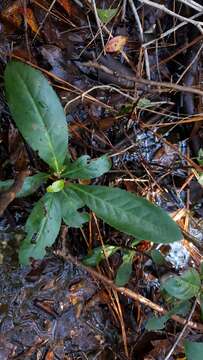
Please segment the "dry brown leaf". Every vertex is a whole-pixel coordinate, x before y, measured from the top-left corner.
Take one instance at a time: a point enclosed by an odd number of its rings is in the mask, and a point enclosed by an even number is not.
[[[15,27],[19,27],[20,26],[22,22],[22,18],[21,17],[17,12],[17,11],[20,5],[21,7],[21,2],[18,0],[17,0],[10,6],[4,9],[1,14],[3,19],[4,19],[8,22],[15,26]]]
[[[54,355],[53,351],[48,351],[48,352],[45,357],[45,360],[54,360]]]
[[[71,1],[69,0],[57,0],[60,5],[65,9],[69,16],[72,16],[76,14],[75,10]]]
[[[28,8],[25,9],[21,7],[21,8],[18,9],[18,13],[22,14],[26,20],[27,23],[30,27],[31,29],[35,34],[38,30],[38,25],[35,17],[33,13],[32,9]]]
[[[2,13],[3,18],[7,20],[8,22],[12,23],[15,27],[19,27],[22,23],[22,16],[26,19],[27,23],[30,27],[32,31],[36,33],[38,29],[38,25],[32,10],[31,8],[24,8],[22,5],[21,1],[17,0],[12,5],[5,9]]]
[[[120,35],[111,39],[107,44],[105,48],[106,52],[110,52],[108,53],[115,52],[119,52],[123,50],[123,48],[127,42],[128,38],[125,36]]]

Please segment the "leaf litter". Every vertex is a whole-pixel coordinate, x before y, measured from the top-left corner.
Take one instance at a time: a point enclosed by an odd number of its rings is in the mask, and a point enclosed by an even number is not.
[[[167,210],[184,231],[184,242],[160,246],[161,254],[165,256],[166,264],[158,265],[149,258],[148,250],[157,246],[142,242],[137,245],[132,265],[132,271],[126,287],[169,310],[170,305],[161,292],[159,284],[168,273],[180,274],[190,267],[198,269],[202,259],[202,236],[203,196],[202,187],[198,180],[203,171],[200,159],[202,148],[202,61],[201,46],[202,36],[195,24],[189,21],[195,16],[199,16],[197,11],[200,1],[193,2],[194,7],[177,0],[175,10],[168,0],[164,6],[171,11],[171,15],[159,6],[154,8],[150,2],[116,1],[96,1],[96,9],[104,10],[100,29],[96,21],[92,1],[55,1],[3,1],[0,5],[0,70],[2,75],[7,61],[12,57],[31,63],[45,72],[64,105],[71,133],[70,152],[74,160],[85,154],[95,158],[107,153],[113,161],[113,169],[101,178],[92,180],[92,184],[109,185],[115,184],[147,198]],[[34,359],[65,358],[132,359],[165,359],[181,333],[182,326],[169,321],[161,331],[146,331],[145,322],[154,315],[152,309],[105,286],[101,281],[97,281],[71,262],[60,260],[52,254],[62,249],[63,254],[69,253],[82,259],[95,248],[106,245],[132,251],[134,239],[113,229],[91,216],[89,224],[81,230],[69,228],[63,225],[58,241],[45,260],[33,262],[31,267],[19,269],[16,263],[16,249],[23,236],[25,221],[33,205],[44,192],[44,187],[40,186],[39,193],[24,199],[17,198],[7,207],[1,220],[1,285],[0,320],[1,324],[0,355],[3,359],[19,358]],[[4,96],[4,88],[1,84],[0,108],[1,112],[0,141],[0,181],[16,178],[25,165],[34,176],[36,168],[46,173],[46,166],[26,143],[22,152],[21,137],[15,137],[16,146],[12,146],[14,138],[11,134],[12,122]],[[120,250],[101,260],[100,269],[107,277],[115,279],[117,269],[122,263],[122,255]],[[183,357],[191,351],[184,347],[184,337],[195,344],[203,341],[201,334],[191,332],[189,326],[170,356],[172,360]],[[193,315],[193,321],[201,322],[199,303]],[[113,52],[105,54],[101,39],[103,38],[107,53],[109,44],[113,44]],[[199,89],[200,93],[185,92],[186,86]],[[117,38],[124,39],[118,50],[113,41]],[[147,79],[158,83],[145,84],[138,79]],[[168,82],[170,87],[159,86],[161,82]],[[175,14],[181,14],[185,20],[178,18]],[[20,155],[14,156],[18,146]]]

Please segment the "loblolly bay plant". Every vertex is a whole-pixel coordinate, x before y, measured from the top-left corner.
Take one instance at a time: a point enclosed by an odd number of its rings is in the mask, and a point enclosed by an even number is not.
[[[46,247],[52,245],[56,239],[59,232],[62,221],[70,227],[80,227],[90,219],[88,213],[80,210],[85,207],[91,209],[98,217],[111,226],[134,237],[138,240],[146,240],[156,243],[168,243],[181,240],[182,236],[179,228],[166,212],[145,199],[121,189],[108,186],[84,185],[78,183],[78,179],[92,179],[102,175],[110,170],[111,164],[107,156],[92,160],[86,154],[73,161],[68,151],[68,128],[63,108],[56,93],[41,72],[26,64],[16,61],[12,61],[7,64],[5,72],[5,87],[7,100],[9,108],[16,125],[24,139],[45,163],[49,165],[49,173],[40,172],[25,179],[22,189],[16,196],[21,197],[27,196],[33,193],[44,183],[48,182],[46,192],[35,205],[26,222],[25,227],[26,236],[20,247],[19,258],[21,264],[28,264],[31,258],[40,259],[46,255]],[[0,182],[0,190],[6,190],[12,185],[13,179]]]

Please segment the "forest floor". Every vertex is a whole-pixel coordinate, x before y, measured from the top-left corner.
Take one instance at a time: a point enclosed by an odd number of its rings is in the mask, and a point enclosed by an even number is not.
[[[112,162],[112,170],[90,183],[95,184],[114,185],[146,198],[166,210],[181,228],[184,238],[181,242],[169,244],[154,244],[142,240],[136,247],[131,276],[125,287],[119,288],[114,281],[118,267],[122,262],[121,252],[116,252],[94,269],[82,266],[82,259],[96,247],[106,244],[127,249],[133,249],[133,238],[118,231],[105,224],[92,213],[88,224],[81,229],[75,229],[62,225],[59,238],[42,261],[33,261],[30,267],[19,267],[17,254],[25,222],[35,202],[44,191],[42,186],[37,194],[11,202],[0,219],[0,360],[13,359],[86,359],[109,360],[113,359],[152,360],[186,360],[184,341],[203,342],[201,309],[203,305],[194,297],[190,299],[191,311],[185,315],[175,316],[159,326],[146,327],[147,321],[154,316],[162,315],[171,308],[171,303],[160,286],[171,275],[179,275],[191,268],[200,269],[203,253],[203,37],[203,6],[200,0],[193,1],[173,0],[160,1],[106,0],[1,0],[0,5],[0,72],[1,76],[0,99],[0,181],[14,178],[26,167],[34,174],[36,169],[43,169],[43,165],[37,156],[23,140],[13,122],[5,98],[3,77],[5,66],[10,59],[15,59],[29,64],[42,71],[49,80],[59,96],[65,111],[70,134],[69,149],[73,159],[85,154],[95,158],[107,153]]]

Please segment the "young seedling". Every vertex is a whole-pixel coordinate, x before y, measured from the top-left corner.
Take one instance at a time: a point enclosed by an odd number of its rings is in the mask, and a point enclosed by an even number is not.
[[[28,264],[31,258],[40,259],[46,255],[46,247],[52,245],[57,237],[62,221],[70,227],[80,227],[89,220],[89,213],[78,211],[85,206],[95,212],[97,216],[111,226],[134,237],[139,240],[145,239],[157,243],[168,243],[181,240],[182,236],[179,228],[166,212],[144,199],[122,189],[105,186],[85,185],[78,184],[77,179],[93,179],[109,171],[111,165],[107,156],[103,156],[95,160],[91,160],[87,155],[82,156],[75,161],[72,160],[68,151],[68,128],[64,112],[57,95],[41,72],[21,62],[12,61],[6,66],[5,75],[5,85],[7,101],[13,118],[17,127],[25,140],[44,162],[48,164],[50,169],[49,173],[38,173],[25,179],[22,189],[18,194],[19,197],[27,196],[36,191],[42,183],[53,180],[44,195],[35,205],[25,224],[26,236],[20,247],[19,258],[21,264]],[[0,188],[6,190],[12,184],[13,179],[0,183]]]

